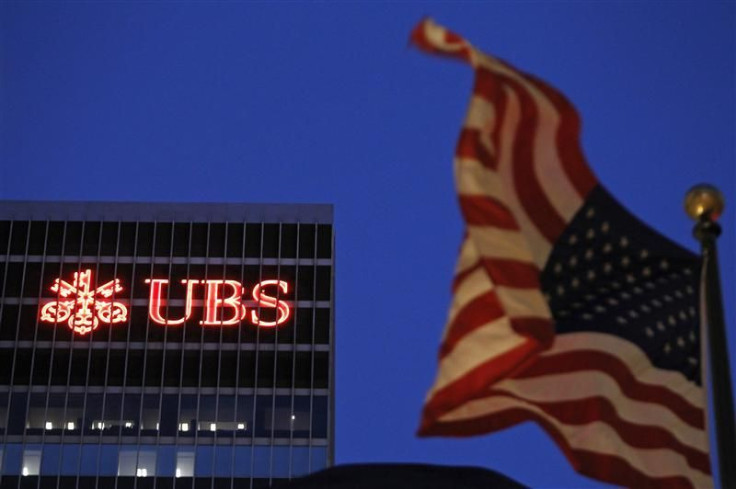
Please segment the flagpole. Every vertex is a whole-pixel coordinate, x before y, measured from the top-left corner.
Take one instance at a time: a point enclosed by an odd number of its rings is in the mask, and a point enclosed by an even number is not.
[[[724,317],[718,264],[716,240],[721,233],[721,227],[716,221],[724,209],[724,200],[720,191],[713,186],[702,184],[689,189],[685,201],[685,209],[689,216],[697,221],[693,233],[701,244],[703,263],[702,287],[707,328],[711,393],[715,425],[718,465],[721,487],[726,488],[736,488],[736,430],[734,426],[734,406]]]

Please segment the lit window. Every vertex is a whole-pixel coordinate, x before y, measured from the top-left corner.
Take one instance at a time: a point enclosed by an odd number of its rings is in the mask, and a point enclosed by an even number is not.
[[[124,448],[120,450],[118,457],[118,476],[133,476],[140,477],[155,476],[156,458],[156,452],[152,450],[136,450],[134,449]]]
[[[22,475],[25,476],[34,475],[38,475],[39,473],[41,457],[41,450],[24,450],[23,454],[23,458]]]
[[[133,428],[134,423],[130,421],[126,421],[124,425],[126,429],[127,428]]]
[[[195,453],[192,451],[178,451],[176,459],[176,477],[193,477],[194,473],[194,469]]]
[[[189,423],[185,422],[181,423],[180,424],[180,431],[185,432],[189,431]]]
[[[210,423],[210,431],[216,431],[217,427],[216,428],[216,423]]]
[[[74,430],[75,428],[75,423],[70,421],[70,422],[67,423],[67,429],[70,430]]]
[[[245,423],[239,423],[238,422],[237,427],[239,430],[244,430],[245,428]]]
[[[47,430],[51,430],[53,429],[53,425],[52,422],[48,421],[46,421],[45,424],[45,429]]]

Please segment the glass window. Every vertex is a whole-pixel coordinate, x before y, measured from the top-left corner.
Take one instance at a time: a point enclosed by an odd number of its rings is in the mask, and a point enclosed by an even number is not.
[[[64,430],[67,432],[78,432],[82,421],[84,405],[84,394],[69,394],[67,398],[67,403],[66,410],[59,419],[59,430]],[[57,429],[56,426],[53,428]]]
[[[174,256],[179,257],[187,256],[189,244],[189,231],[190,225],[187,223],[176,223],[174,226],[173,253]]]
[[[310,472],[314,472],[323,469],[327,467],[327,447],[311,447],[311,461]]]
[[[198,477],[207,477],[212,476],[213,454],[213,446],[199,446],[196,448],[195,467],[195,475]]]
[[[80,445],[62,445],[62,457],[60,475],[76,475],[78,472],[80,453]]]
[[[27,393],[14,392],[12,395],[9,411],[8,422],[8,434],[21,434],[25,425]]]
[[[251,465],[252,447],[248,446],[236,445],[234,448],[234,459],[238,462],[234,464],[233,471],[233,477],[250,477],[251,471]]]
[[[65,235],[64,250],[65,255],[70,256],[75,256],[80,253],[80,249],[82,236],[82,222],[67,222]]]
[[[140,451],[133,448],[122,448],[119,453],[118,462],[118,475],[121,476],[147,477],[156,475],[156,454],[155,447],[149,446],[141,446]]]
[[[144,222],[138,224],[138,229],[136,251],[137,256],[152,256],[153,244],[154,232],[153,223],[142,223]]]
[[[82,255],[95,256],[99,253],[98,252],[100,238],[101,226],[101,222],[86,222],[84,230],[83,244]]]
[[[263,257],[274,258],[278,257],[279,249],[279,224],[264,224],[263,229],[263,238],[262,242],[263,250]]]
[[[26,476],[33,475],[39,475],[41,462],[41,452],[40,448],[34,447],[26,447],[23,453],[22,470],[22,475]]]
[[[5,424],[7,419],[8,407],[8,401],[9,395],[6,393],[0,393],[0,434],[5,434]],[[2,351],[0,351],[0,355],[3,355]],[[0,464],[2,463],[0,459]]]
[[[197,404],[197,395],[181,395],[181,404],[179,416],[179,436],[193,436],[197,428],[197,416],[196,412]]]
[[[176,455],[176,462],[175,477],[194,477],[195,457],[195,452],[192,450],[186,450],[180,449]]]
[[[271,461],[271,477],[288,477],[290,474],[291,463],[290,458],[292,447],[286,446],[272,446]]]
[[[63,222],[50,222],[46,239],[46,255],[58,255],[61,253],[63,237],[65,231]]]
[[[314,438],[327,438],[328,418],[328,398],[325,396],[317,396],[313,398],[311,436]],[[295,424],[295,430],[298,429]]]
[[[139,427],[139,411],[141,407],[141,394],[132,394],[126,393],[123,399],[123,411],[121,423],[121,430],[124,435],[131,435],[136,434]],[[112,420],[106,419],[105,421],[111,425],[117,424],[117,420]]]
[[[134,449],[125,448],[120,450],[118,458],[118,467],[117,476],[135,476],[136,471],[138,452]]]
[[[160,432],[162,436],[171,436],[175,435],[178,428],[178,420],[177,422],[178,414],[178,395],[174,394],[166,394],[162,396],[160,423]]]
[[[211,223],[209,229],[208,252],[208,256],[215,256],[219,257],[224,256],[225,240],[225,224],[221,223]]]
[[[303,224],[299,226],[299,258],[314,258],[315,252],[315,225],[311,224]]]
[[[215,465],[214,472],[216,477],[231,477],[232,473],[233,457],[233,446],[219,445],[215,447]]]
[[[292,465],[291,470],[294,477],[302,476],[308,474],[310,471],[310,451],[309,447],[293,447],[291,455],[292,459],[291,461]]]
[[[323,469],[327,466],[327,447],[293,447],[291,454],[291,476],[294,477],[300,476]]]
[[[243,253],[243,239],[244,225],[241,223],[229,223],[227,226],[227,257],[241,257]]]
[[[171,477],[175,475],[176,461],[177,463],[176,454],[176,447],[173,445],[161,445],[157,447],[156,475],[160,477]]]
[[[317,235],[318,245],[317,254],[318,258],[331,258],[332,252],[332,225],[318,225],[317,230]]]
[[[28,222],[20,221],[14,221],[12,226],[10,252],[12,254],[24,254],[26,249],[26,243],[28,238],[29,224]]]
[[[95,444],[86,444],[82,445],[81,460],[79,474],[82,475],[92,476],[96,475],[99,455],[99,446]]]
[[[20,471],[22,456],[22,446],[19,444],[10,444],[4,446],[4,457],[2,464],[3,474],[8,475],[18,475]]]
[[[204,395],[200,397],[198,424],[198,429],[200,436],[205,435],[212,435],[217,431],[216,416],[216,396]]]
[[[168,257],[171,251],[172,235],[172,223],[158,223],[156,227],[155,255]]]
[[[59,473],[61,450],[60,445],[53,444],[43,445],[41,463],[41,474],[46,475],[55,475]]]
[[[150,395],[152,394],[143,395],[143,401],[141,423],[141,433],[144,435],[149,435],[156,436],[159,428],[159,394]]]
[[[118,230],[118,223],[114,222],[104,222],[103,224],[101,242],[101,247],[100,254],[104,256],[110,256],[115,255],[115,249],[117,244]]]
[[[292,402],[290,397],[286,396],[278,396],[274,398],[264,396],[258,396],[258,417],[256,421],[257,431],[257,436],[289,437],[291,431],[297,419],[296,413],[292,409]],[[308,416],[300,416],[298,418],[299,423],[306,423],[308,429]],[[306,417],[306,421],[301,420]]]
[[[118,446],[114,445],[103,445],[100,446],[99,473],[100,476],[113,476],[117,474],[118,452]]]
[[[255,446],[253,454],[253,477],[264,478],[268,478],[271,474],[271,464],[272,446]]]
[[[86,407],[84,415],[84,419],[79,421],[83,425],[84,434],[98,434],[97,428],[95,422],[103,420],[102,410],[103,398],[103,394],[88,394],[87,396]]]
[[[252,432],[253,406],[254,397],[251,395],[242,395],[237,397],[236,414],[236,425],[238,429],[238,436],[251,436]]]
[[[28,349],[17,349],[15,358],[13,382],[16,385],[28,385],[30,378],[30,374],[32,354],[32,350]]]
[[[246,233],[245,231],[246,240],[245,249],[247,257],[260,257],[261,255],[260,248],[261,250],[261,224],[250,223],[246,225]]]

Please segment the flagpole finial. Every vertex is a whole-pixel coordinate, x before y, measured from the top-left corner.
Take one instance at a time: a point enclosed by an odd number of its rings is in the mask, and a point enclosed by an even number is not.
[[[685,199],[684,206],[687,213],[693,220],[700,221],[716,221],[720,216],[724,209],[724,197],[720,190],[714,186],[709,184],[699,184],[692,187],[687,193]]]

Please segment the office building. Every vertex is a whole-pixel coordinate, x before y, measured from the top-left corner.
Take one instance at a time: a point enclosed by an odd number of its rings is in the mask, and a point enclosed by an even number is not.
[[[333,459],[334,267],[332,207],[328,205],[168,204],[76,202],[15,202],[0,202],[0,485],[4,488],[258,488],[331,465]]]

